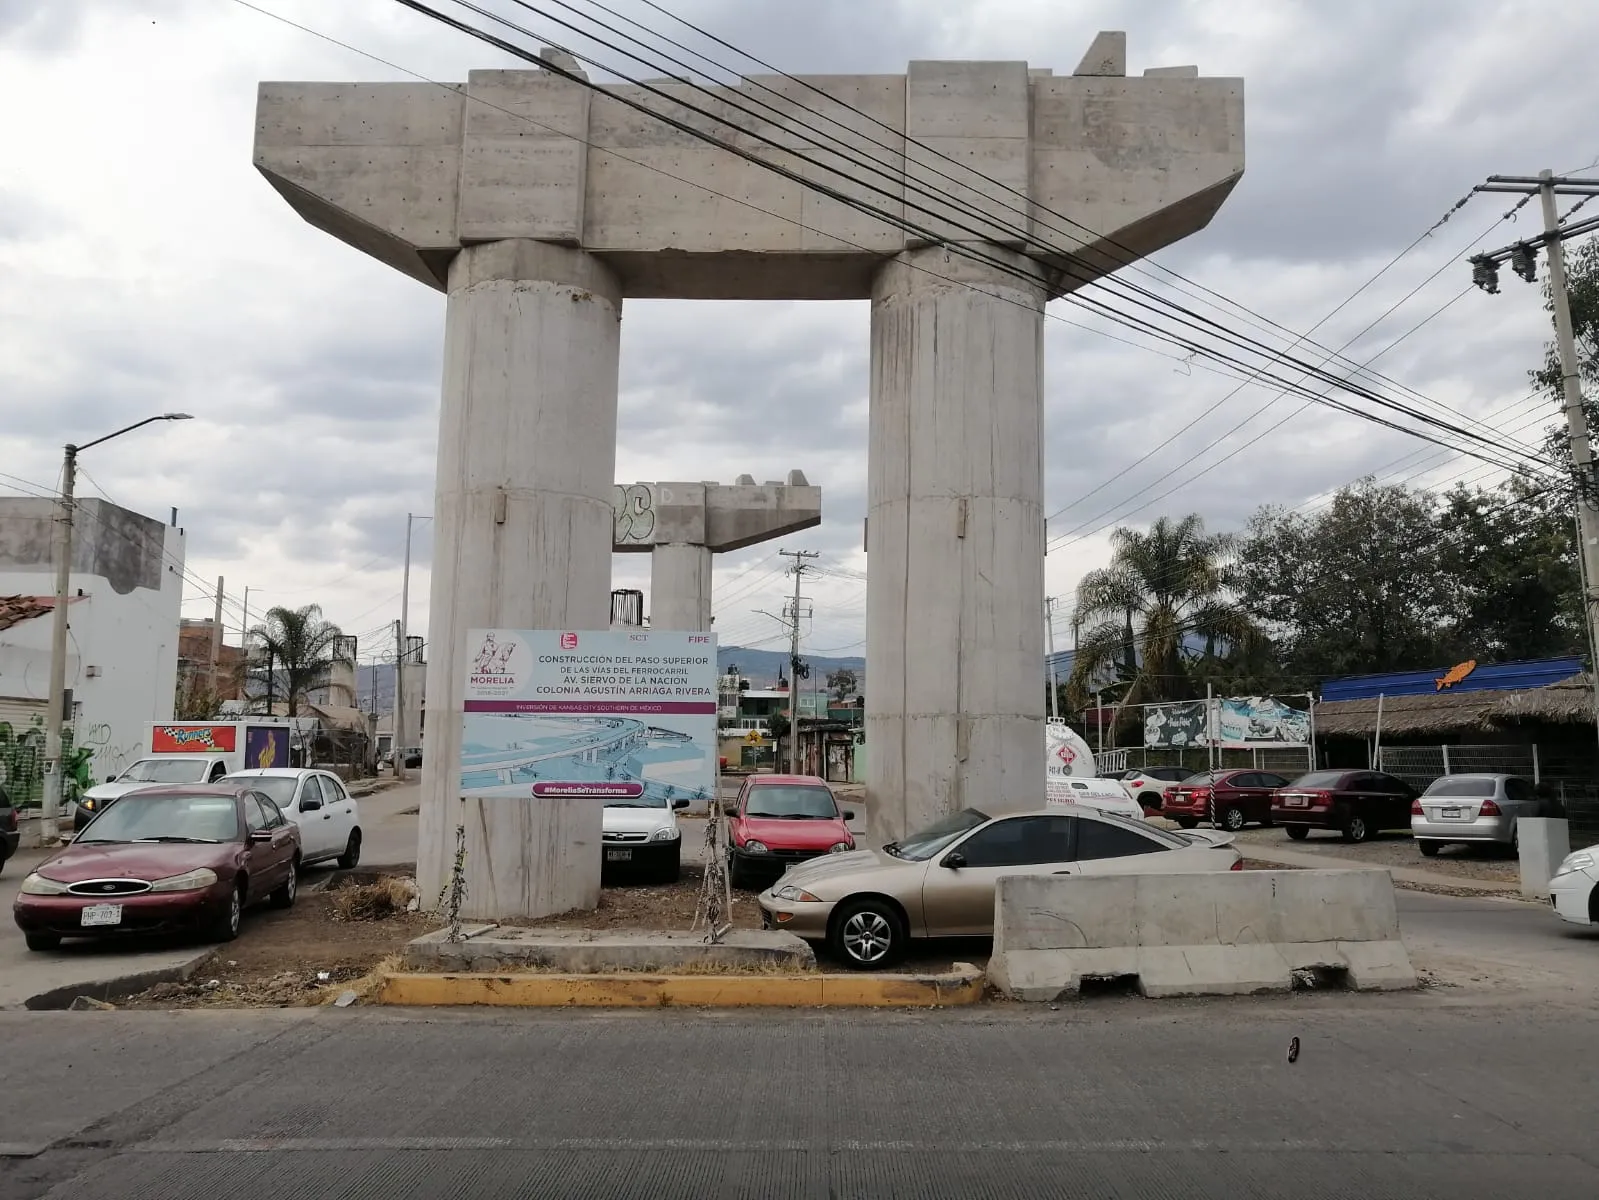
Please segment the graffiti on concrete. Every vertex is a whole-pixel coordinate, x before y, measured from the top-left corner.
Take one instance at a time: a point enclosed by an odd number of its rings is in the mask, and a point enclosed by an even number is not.
[[[37,717],[29,724],[19,728],[0,720],[0,784],[4,785],[13,805],[22,808],[37,805],[42,797],[45,738],[42,719]]]
[[[76,743],[87,752],[83,760],[81,787],[85,789],[112,776],[118,775],[143,753],[142,743],[112,744],[112,729],[107,723],[88,725]]]
[[[656,519],[653,490],[648,484],[615,484],[613,499],[614,543],[618,544],[631,542],[648,543],[654,534]]]

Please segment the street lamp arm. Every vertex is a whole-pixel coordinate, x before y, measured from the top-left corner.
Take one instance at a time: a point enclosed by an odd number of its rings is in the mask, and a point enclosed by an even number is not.
[[[105,442],[154,422],[158,421],[181,420],[193,419],[191,414],[174,412],[149,417],[84,444],[68,447],[71,451],[78,452]]]

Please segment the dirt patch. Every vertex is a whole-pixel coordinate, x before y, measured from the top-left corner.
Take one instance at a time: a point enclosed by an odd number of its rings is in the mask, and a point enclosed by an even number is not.
[[[597,909],[592,912],[577,910],[535,920],[508,921],[504,924],[538,928],[565,929],[575,928],[596,929],[689,930],[693,922],[703,881],[703,866],[684,862],[680,880],[671,884],[652,884],[631,881],[626,875],[606,876]],[[755,892],[733,889],[731,915],[734,928],[760,928],[761,918]]]
[[[1272,845],[1299,854],[1322,855],[1372,866],[1410,868],[1469,881],[1515,883],[1519,881],[1519,864],[1517,858],[1490,848],[1480,849],[1467,846],[1446,846],[1434,857],[1423,857],[1408,833],[1387,832],[1363,843],[1345,842],[1335,834],[1314,831],[1304,841],[1290,841],[1280,829],[1247,829],[1237,835],[1236,846],[1247,857],[1251,845]]]
[[[1519,902],[1528,902],[1517,893],[1509,893],[1502,889],[1489,889],[1415,882],[1395,879],[1393,884],[1399,889],[1454,897],[1477,898],[1489,898]]]
[[[386,959],[398,953],[406,942],[438,924],[426,915],[403,912],[372,920],[341,920],[336,915],[335,904],[339,891],[302,895],[293,908],[285,911],[253,910],[247,913],[238,940],[219,947],[209,960],[201,964],[188,982],[161,984],[120,1002],[118,1007],[140,1008],[247,1007],[292,1007],[327,1003],[344,987],[365,976]]]
[[[1244,857],[1241,864],[1244,870],[1296,870],[1305,869],[1298,866],[1277,863],[1265,860],[1253,859]]]

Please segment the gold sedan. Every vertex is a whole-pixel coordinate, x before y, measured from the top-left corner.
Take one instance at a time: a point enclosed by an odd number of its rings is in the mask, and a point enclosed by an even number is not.
[[[1170,831],[1112,813],[1074,805],[1059,805],[1036,811],[992,817],[975,809],[964,809],[904,839],[878,849],[828,855],[794,866],[758,898],[765,927],[789,931],[808,940],[824,942],[836,957],[856,970],[887,967],[903,955],[909,938],[993,936],[995,882],[1005,875],[1097,873],[1203,873],[1241,869],[1242,858],[1228,834],[1210,831]]]

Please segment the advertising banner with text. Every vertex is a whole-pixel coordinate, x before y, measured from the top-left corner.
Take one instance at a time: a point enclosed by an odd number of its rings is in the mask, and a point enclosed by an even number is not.
[[[669,807],[678,798],[704,803],[713,800],[716,774],[717,672],[715,634],[643,630],[540,631],[474,630],[469,637],[470,659],[465,665],[460,786],[464,796],[530,797],[583,796],[618,804]]]

